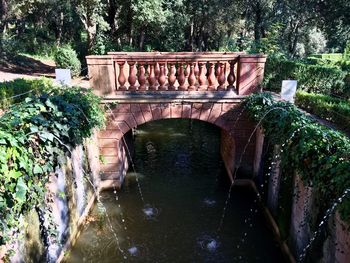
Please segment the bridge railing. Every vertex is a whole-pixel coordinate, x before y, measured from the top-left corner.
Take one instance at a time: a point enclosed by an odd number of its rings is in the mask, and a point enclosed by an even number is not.
[[[88,66],[90,83],[97,94],[109,96],[120,93],[141,91],[209,91],[213,92],[218,91],[233,91],[237,94],[242,95],[250,94],[258,89],[263,77],[266,56],[262,55],[249,55],[238,52],[110,52],[106,55],[100,56],[86,56]]]

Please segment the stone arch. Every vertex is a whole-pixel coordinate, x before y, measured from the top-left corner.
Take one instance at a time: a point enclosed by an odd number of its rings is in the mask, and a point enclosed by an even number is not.
[[[122,179],[126,172],[128,165],[127,150],[123,136],[128,133],[131,129],[148,122],[157,120],[173,118],[180,118],[195,119],[210,123],[220,128],[222,140],[221,152],[228,174],[232,176],[235,161],[246,146],[245,145],[254,128],[253,124],[249,121],[240,107],[240,100],[234,102],[196,102],[170,103],[121,103],[106,112],[107,118],[106,128],[100,131],[98,135],[100,155],[103,162],[101,165],[101,179],[106,181],[113,180]],[[246,166],[253,168],[255,148],[255,136],[254,140],[248,145],[246,153],[245,162]]]

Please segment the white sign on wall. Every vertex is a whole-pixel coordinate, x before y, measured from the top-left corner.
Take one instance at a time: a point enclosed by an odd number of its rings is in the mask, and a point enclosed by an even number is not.
[[[282,82],[281,97],[283,100],[288,101],[292,103],[294,103],[294,99],[297,87],[297,81],[295,80],[283,80]]]
[[[68,85],[68,87],[71,83],[71,74],[70,69],[55,69],[56,81],[62,85]]]

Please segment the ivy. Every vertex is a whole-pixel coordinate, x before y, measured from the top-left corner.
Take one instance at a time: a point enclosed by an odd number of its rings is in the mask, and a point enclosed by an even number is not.
[[[244,103],[250,117],[255,121],[260,123],[264,130],[265,135],[275,144],[279,144],[283,146],[283,151],[281,154],[283,169],[284,171],[293,170],[297,170],[300,174],[304,182],[317,188],[320,192],[326,205],[328,206],[343,194],[346,189],[350,188],[350,142],[349,138],[339,132],[333,130],[321,125],[306,115],[293,105],[287,102],[275,101],[270,93],[261,93],[250,96]],[[350,199],[346,198],[340,206],[339,210],[343,219],[350,220]]]
[[[59,163],[59,158],[68,155],[73,147],[82,143],[84,138],[91,136],[94,129],[100,127],[104,124],[104,113],[100,106],[99,98],[94,95],[88,90],[73,87],[65,88],[59,88],[51,87],[51,90],[36,97],[27,97],[23,102],[11,105],[0,119],[0,237],[0,245],[7,243],[20,226],[20,218],[30,209],[43,207],[45,203],[45,187],[51,174]]]

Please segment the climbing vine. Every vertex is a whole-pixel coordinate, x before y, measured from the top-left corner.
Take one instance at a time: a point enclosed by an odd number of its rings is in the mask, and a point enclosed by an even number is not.
[[[44,207],[45,200],[44,196],[49,176],[53,173],[55,168],[59,163],[60,158],[70,154],[71,149],[75,146],[82,143],[83,139],[92,135],[94,128],[101,127],[104,123],[104,113],[100,106],[99,99],[88,90],[73,87],[61,88],[51,87],[51,91],[43,93],[39,96],[26,98],[23,102],[11,105],[6,112],[0,119],[0,241],[0,245],[6,244],[18,229],[21,217],[28,211],[34,208]]]
[[[350,188],[350,141],[348,137],[339,132],[335,131],[320,124],[307,116],[291,103],[279,101],[275,101],[270,93],[261,93],[250,96],[245,102],[249,116],[255,121],[260,123],[264,130],[265,135],[275,144],[283,145],[283,152],[281,153],[282,163],[282,168],[284,171],[293,170],[297,170],[306,184],[316,187],[320,192],[324,201],[328,206],[343,194],[346,189]],[[350,217],[350,198],[346,198],[342,203],[339,208],[342,218],[349,221]]]

